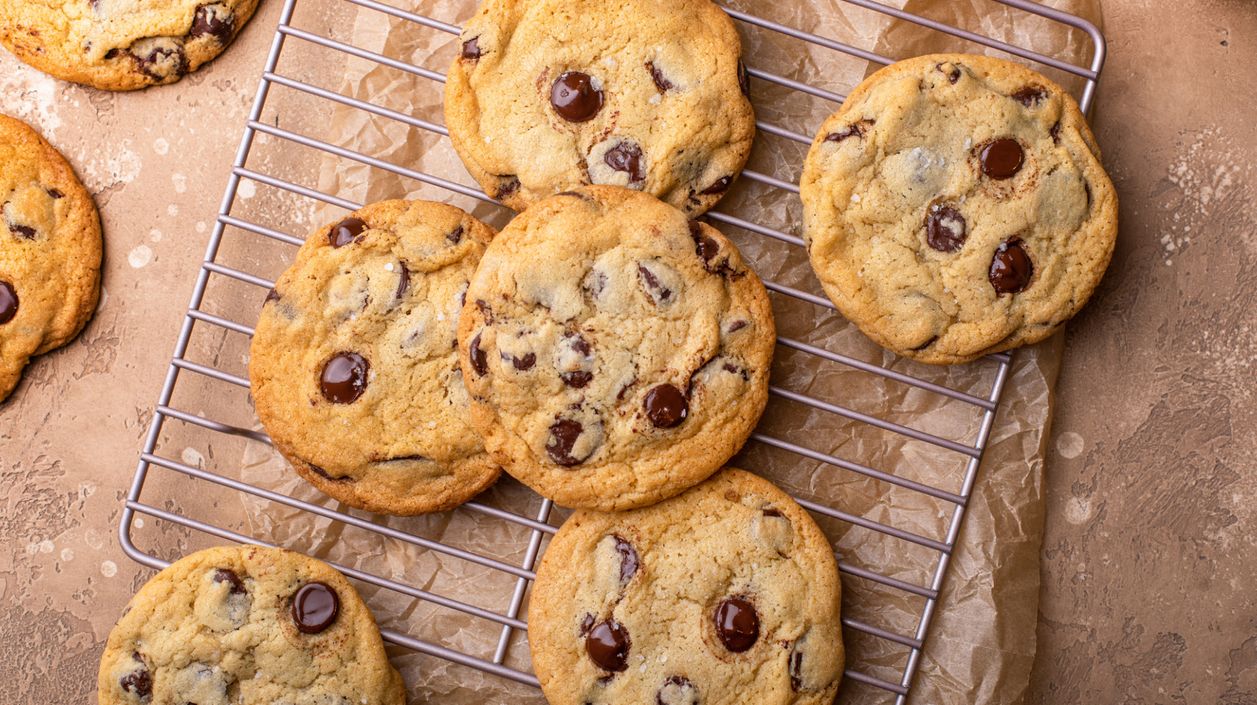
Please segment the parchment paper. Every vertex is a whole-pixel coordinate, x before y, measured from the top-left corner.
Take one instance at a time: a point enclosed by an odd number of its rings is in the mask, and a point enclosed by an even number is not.
[[[1062,341],[1061,336],[1017,354],[915,683],[913,703],[1013,703],[1022,701],[1034,655],[1043,513],[1042,462]],[[507,610],[517,579],[503,572],[247,497],[244,505],[252,535],[408,583],[429,592],[499,612]],[[973,406],[778,347],[773,384],[932,433],[971,444],[982,418]],[[759,429],[769,435],[955,492],[960,490],[966,457],[795,403],[774,398]],[[754,442],[733,462],[768,477],[799,496],[925,536],[943,538],[952,505]],[[741,0],[736,8],[896,58],[934,51],[979,51],[983,48],[840,2]],[[875,347],[835,313],[785,297],[773,296],[780,334],[977,394],[988,394],[997,367],[989,361],[961,367],[933,368],[896,359]],[[354,109],[331,108],[332,143],[468,185],[472,183],[445,138]],[[1089,48],[1084,35],[987,0],[911,0],[896,6],[1054,56],[1082,60]],[[501,628],[489,621],[367,585],[362,589],[382,626],[483,658],[492,658]],[[400,648],[393,653],[416,702],[543,704],[539,690]],[[742,25],[746,63],[844,94],[876,67],[842,54]],[[420,518],[361,517],[520,565],[527,549],[530,530],[466,510]],[[347,160],[327,156],[318,177],[320,190],[359,202],[410,196],[452,202],[501,227],[509,212]],[[330,85],[340,93],[443,124],[438,83],[353,57]],[[821,522],[844,562],[925,586],[937,567],[937,552],[821,516]],[[454,54],[455,37],[362,9],[348,34],[349,43],[443,73]],[[844,615],[908,636],[915,632],[924,600],[844,574]],[[801,249],[722,225],[765,279],[820,293]],[[759,119],[809,136],[836,104],[754,80],[753,94]],[[799,199],[742,179],[719,210],[798,235]],[[268,447],[252,443],[245,452],[242,474],[244,480],[328,506],[336,504],[303,483]],[[897,682],[907,658],[905,647],[847,630],[849,668]],[[759,140],[749,168],[795,182],[807,147],[772,137]],[[540,500],[508,478],[480,499],[487,504],[535,515]],[[461,24],[474,10],[471,0],[413,0],[399,5],[444,21]],[[847,680],[838,702],[879,703],[891,700],[885,692]],[[517,631],[511,638],[506,664],[527,670],[527,637]],[[1049,4],[1099,21],[1098,0],[1060,0]],[[315,221],[333,219],[339,211],[328,207]],[[557,525],[567,513],[558,509],[550,521]]]

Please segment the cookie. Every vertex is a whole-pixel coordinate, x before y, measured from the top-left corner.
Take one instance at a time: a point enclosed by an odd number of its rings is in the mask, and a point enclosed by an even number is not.
[[[217,56],[231,42],[256,9],[256,0],[41,0],[0,0],[0,41],[21,60],[57,78],[107,90],[133,90],[153,85],[173,83]]]
[[[1098,146],[1075,101],[1058,85],[1032,70],[1001,60],[969,55],[928,55],[894,64],[868,77],[822,126],[807,157],[801,183],[806,241],[814,269],[837,309],[876,342],[901,355],[934,364],[959,363],[1042,340],[1057,330],[1085,304],[1106,270],[1117,236],[1117,197],[1101,165]]]
[[[515,218],[489,247],[470,286],[459,330],[462,370],[473,399],[471,419],[495,459],[513,476],[563,506],[615,510],[650,504],[680,492],[710,476],[742,446],[765,407],[775,332],[770,303],[762,283],[729,240],[711,226],[687,220],[684,214],[649,195],[615,187],[593,186],[544,200]]]
[[[264,304],[252,342],[249,368],[256,413],[277,447],[302,476],[325,493],[352,506],[378,512],[405,515],[446,510],[463,503],[493,483],[500,472],[467,420],[469,399],[459,369],[455,335],[468,283],[494,230],[455,207],[433,202],[392,200],[372,204],[311,234]]]
[[[62,155],[27,124],[0,114],[0,260],[0,403],[12,392],[30,358],[64,345],[78,334],[95,311],[98,302],[102,245],[100,219],[94,202]]]
[[[533,664],[550,705],[653,703],[661,705],[832,704],[844,663],[840,618],[840,585],[836,561],[829,542],[806,511],[769,481],[731,467],[682,494],[654,506],[622,513],[577,512],[561,527],[544,554],[529,603],[529,639]]]
[[[447,75],[444,112],[451,139],[469,172],[487,193],[517,211],[555,193],[588,184],[614,185],[650,193],[695,217],[711,208],[728,190],[747,160],[756,128],[748,91],[748,75],[740,59],[741,42],[731,19],[710,0],[485,0],[462,30],[458,53]]]
[[[400,676],[389,663],[374,618],[352,585],[341,574],[323,562],[285,550],[248,546],[210,548],[187,556],[154,576],[131,600],[126,611],[109,635],[99,670],[98,701],[102,705],[226,705],[230,703],[265,703],[277,705],[405,705],[405,689]]]

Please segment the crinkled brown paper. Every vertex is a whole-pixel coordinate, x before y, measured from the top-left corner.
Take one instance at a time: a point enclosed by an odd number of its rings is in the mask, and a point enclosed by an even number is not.
[[[1015,703],[1023,699],[1034,654],[1043,514],[1042,466],[1061,345],[1060,337],[1017,354],[914,688],[913,703]],[[504,612],[517,585],[514,576],[248,497],[245,509],[253,535],[492,610]],[[981,417],[971,406],[779,347],[773,384],[949,438],[973,442]],[[797,495],[927,536],[942,538],[952,506],[918,494],[752,442],[735,463],[766,475]],[[958,492],[966,460],[962,456],[775,397],[760,429],[818,450]],[[896,58],[936,51],[978,51],[982,48],[842,2],[741,1],[738,8]],[[961,367],[933,368],[896,359],[872,345],[841,317],[812,305],[774,295],[781,334],[975,393],[987,394],[997,366],[989,361]],[[350,108],[327,106],[336,144],[466,184],[472,183],[444,138]],[[1085,35],[986,0],[911,0],[904,8],[1054,56],[1080,61],[1090,52]],[[383,626],[454,649],[491,659],[501,627],[428,602],[364,585],[363,591]],[[394,662],[403,672],[415,702],[542,704],[538,690],[410,651],[394,648]],[[838,53],[742,25],[747,64],[844,93],[877,67]],[[442,91],[437,83],[352,57],[342,66],[329,66],[329,86],[349,95],[441,124]],[[529,530],[466,510],[425,518],[362,517],[518,564],[523,561]],[[359,202],[406,196],[452,201],[501,227],[507,215],[500,209],[346,160],[326,156],[319,178],[319,189]],[[455,37],[362,9],[344,36],[355,45],[444,73],[454,53]],[[842,522],[821,521],[844,561],[921,585],[929,583],[938,554]],[[911,636],[924,600],[845,575],[844,615]],[[764,278],[819,293],[804,251],[723,225]],[[809,135],[836,105],[755,80],[753,92],[760,119]],[[719,209],[798,235],[799,199],[742,179]],[[253,443],[245,458],[242,479],[330,506],[331,502],[297,478],[268,447]],[[848,631],[849,667],[896,682],[906,660],[906,648]],[[760,139],[750,167],[795,182],[807,147],[772,137]],[[535,515],[540,500],[507,478],[482,501]],[[471,0],[417,0],[406,8],[452,23],[463,22],[474,11]],[[892,701],[886,693],[847,680],[838,699],[846,704]],[[1098,0],[1061,0],[1050,4],[1099,21]],[[527,637],[515,633],[505,663],[528,670]],[[317,220],[337,217],[329,207]]]

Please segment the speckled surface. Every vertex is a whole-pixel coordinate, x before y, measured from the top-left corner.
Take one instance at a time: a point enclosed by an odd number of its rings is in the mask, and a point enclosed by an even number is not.
[[[1257,232],[1257,123],[1243,106],[1257,104],[1257,6],[1247,0],[1201,0],[1191,13],[1170,0],[1109,0],[1105,11],[1111,54],[1094,121],[1122,201],[1122,229],[1113,267],[1093,302],[1070,327],[1047,468],[1048,505],[1041,615],[1031,703],[1257,703],[1257,605],[1251,598],[1257,563],[1251,528],[1257,517]],[[123,96],[56,83],[0,53],[0,109],[34,123],[72,161],[101,206],[106,231],[105,300],[81,340],[34,363],[11,401],[0,409],[0,539],[8,549],[0,552],[0,677],[13,703],[93,702],[100,647],[127,598],[151,572],[126,559],[115,538],[120,508],[188,294],[188,277],[198,264],[281,3],[267,1],[231,51],[181,84]]]

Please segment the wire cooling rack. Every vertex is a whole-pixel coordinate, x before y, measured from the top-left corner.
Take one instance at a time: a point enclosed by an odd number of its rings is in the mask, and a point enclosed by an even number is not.
[[[358,581],[485,621],[501,631],[492,653],[471,653],[449,643],[385,629],[385,640],[417,651],[535,687],[535,676],[505,663],[512,638],[528,628],[520,616],[544,539],[555,532],[550,501],[537,499],[538,511],[528,514],[477,500],[456,511],[478,515],[478,522],[506,522],[520,529],[522,563],[508,562],[481,552],[448,545],[356,515],[297,499],[241,480],[237,467],[209,468],[186,455],[176,458],[158,441],[170,420],[208,438],[231,437],[246,443],[270,443],[240,419],[240,412],[184,409],[174,400],[177,386],[190,375],[199,386],[248,389],[248,380],[217,363],[193,361],[188,350],[195,331],[206,326],[220,335],[252,336],[252,325],[210,312],[206,293],[216,278],[255,287],[258,299],[273,286],[269,278],[219,261],[224,234],[299,247],[301,239],[236,212],[241,184],[262,185],[344,209],[357,209],[361,204],[296,183],[249,160],[257,139],[278,140],[487,203],[496,203],[478,189],[299,133],[262,119],[272,88],[279,85],[306,96],[314,110],[353,109],[445,137],[444,126],[311,84],[277,70],[285,47],[299,42],[441,83],[444,75],[402,59],[376,53],[292,24],[299,0],[286,0],[213,230],[122,514],[120,532],[124,552],[143,565],[159,569],[169,562],[137,546],[132,535],[141,514],[194,533],[242,543],[267,544],[265,540],[180,513],[170,501],[161,506],[145,498],[146,481],[159,471],[194,478],[226,490],[376,534],[509,576],[513,589],[503,599],[506,610],[487,609],[445,594],[344,565],[336,566]],[[866,581],[919,599],[915,630],[904,634],[845,616],[847,634],[881,641],[904,652],[893,678],[849,668],[845,678],[884,692],[886,699],[902,704],[909,694],[972,489],[1010,369],[1010,354],[990,356],[989,385],[984,393],[956,389],[844,353],[783,336],[778,345],[821,363],[836,364],[970,408],[981,418],[973,438],[955,441],[843,406],[840,400],[815,398],[774,383],[772,396],[927,445],[934,454],[953,454],[962,470],[954,488],[936,487],[853,459],[838,457],[758,431],[750,441],[932,498],[942,503],[945,530],[938,538],[866,518],[799,496],[800,503],[821,519],[835,520],[919,546],[934,554],[927,581],[916,582],[880,573],[877,566],[839,558],[846,580]],[[1090,65],[1082,66],[868,0],[844,2],[1082,78],[1079,100],[1084,112],[1090,108],[1105,55],[1105,40],[1096,27],[1083,19],[1024,0],[992,0],[1042,22],[1058,23],[1085,33],[1092,44]],[[884,66],[892,58],[727,8],[744,31],[775,33],[831,51]],[[412,22],[427,31],[457,36],[459,27],[374,0],[339,0],[393,22]],[[802,240],[777,228],[745,220],[730,212],[711,212],[708,217],[726,227],[801,247]],[[842,95],[751,66],[748,73],[758,81],[838,104]],[[764,282],[777,295],[832,312],[832,305],[823,297],[784,284]],[[794,183],[748,169],[742,178],[797,195]],[[762,133],[807,146],[809,136],[762,121],[757,125]]]

